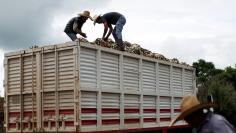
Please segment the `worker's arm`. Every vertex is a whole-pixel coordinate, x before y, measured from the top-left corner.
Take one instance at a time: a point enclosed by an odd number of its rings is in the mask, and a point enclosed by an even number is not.
[[[108,29],[108,25],[107,22],[102,23],[104,24],[104,30],[102,39],[105,40],[105,37]]]
[[[108,26],[109,30],[108,34],[107,35],[104,39],[106,41],[107,41],[109,37],[113,30],[112,26]]]
[[[86,38],[87,37],[86,34],[81,31],[78,27],[78,23],[74,22],[73,26],[73,30],[77,33]]]

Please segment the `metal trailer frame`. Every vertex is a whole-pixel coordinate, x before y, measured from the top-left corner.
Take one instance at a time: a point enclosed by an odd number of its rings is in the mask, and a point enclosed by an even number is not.
[[[89,44],[91,43],[79,41],[80,42],[68,42],[63,44],[46,46],[23,50],[16,52],[5,54],[4,64],[5,72],[4,86],[5,90],[5,122],[6,132],[72,132],[133,132],[140,131],[160,130],[164,133],[171,129],[187,127],[184,122],[178,122],[178,126],[168,127],[169,122],[180,112],[179,106],[182,96],[186,94],[196,94],[196,89],[195,68],[186,65],[178,64],[126,52],[117,51],[113,49]]]

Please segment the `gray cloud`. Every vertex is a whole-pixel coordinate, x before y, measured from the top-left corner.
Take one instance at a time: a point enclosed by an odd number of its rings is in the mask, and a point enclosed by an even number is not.
[[[94,0],[86,1],[88,0],[79,0],[75,1],[69,0],[59,0],[61,1],[53,0],[26,0],[22,1],[9,0],[5,1],[0,1],[1,8],[0,9],[0,16],[1,20],[0,27],[0,49],[8,50],[11,49],[26,48],[35,44],[39,44],[46,43],[43,41],[47,40],[50,42],[56,41],[49,37],[52,29],[51,24],[53,17],[59,14],[68,14],[73,13],[77,10],[79,12],[85,10],[89,10],[104,7],[108,2],[108,0],[102,0],[98,1]],[[63,28],[62,30],[61,32],[63,32]]]

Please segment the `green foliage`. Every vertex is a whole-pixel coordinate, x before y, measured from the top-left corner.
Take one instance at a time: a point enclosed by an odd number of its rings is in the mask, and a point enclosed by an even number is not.
[[[230,122],[235,124],[236,122],[236,114],[235,116],[236,108],[236,92],[231,84],[225,84],[216,80],[212,80],[214,81],[211,81],[208,87],[208,94],[212,94],[215,100],[214,103],[216,103],[217,107],[215,108],[216,112],[217,112],[225,116]]]
[[[214,64],[211,62],[206,62],[205,60],[201,59],[199,59],[198,62],[194,62],[193,65],[194,68],[195,66],[196,70],[196,74],[198,81],[199,84],[205,83],[206,82],[211,79],[211,78],[215,73],[215,69],[216,71]]]
[[[228,67],[223,70],[219,69],[215,69],[214,63],[210,62],[206,62],[205,60],[201,59],[197,61],[199,62],[194,62],[193,65],[196,68],[197,84],[199,90],[198,93],[198,97],[201,102],[207,102],[207,95],[212,94],[214,101],[217,105],[217,107],[215,107],[215,111],[220,114],[224,115],[230,122],[236,126],[236,114],[235,116],[236,110],[236,69],[231,67]]]

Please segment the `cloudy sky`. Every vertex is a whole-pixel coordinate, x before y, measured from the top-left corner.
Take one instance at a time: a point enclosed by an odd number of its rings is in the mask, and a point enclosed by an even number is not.
[[[181,62],[185,62],[191,64],[201,58],[214,63],[216,67],[222,69],[228,66],[233,66],[236,62],[236,15],[235,0],[147,0],[61,0],[25,0],[21,1],[13,0],[0,0],[0,16],[1,20],[0,25],[0,95],[3,95],[3,84],[2,82],[4,73],[3,68],[3,63],[4,53],[27,48],[33,45],[39,45],[39,46],[58,43],[62,43],[70,40],[63,31],[68,20],[84,10],[90,10],[92,15],[101,14],[112,11],[116,11],[121,13],[126,17],[127,21],[123,31],[123,36],[124,40],[134,43],[138,43],[143,47],[155,52],[163,54],[168,58],[178,58]],[[87,20],[82,29],[87,35],[89,41],[93,41],[97,38],[102,36],[103,29],[102,25],[93,26],[91,21]]]

